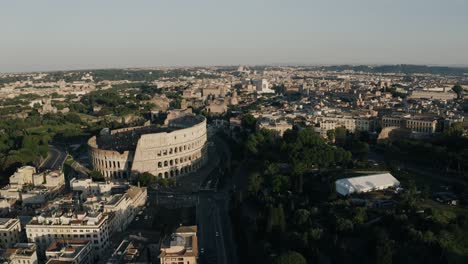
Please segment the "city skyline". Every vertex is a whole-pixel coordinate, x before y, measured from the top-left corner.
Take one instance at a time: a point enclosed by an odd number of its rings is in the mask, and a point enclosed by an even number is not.
[[[194,3],[186,1],[142,1],[138,3],[122,1],[102,2],[81,1],[76,3],[56,1],[41,1],[3,2],[0,11],[0,23],[5,26],[0,29],[3,38],[0,44],[0,72],[19,72],[111,68],[177,66],[248,65],[269,65],[285,64],[289,65],[358,64],[410,64],[464,66],[468,65],[468,35],[464,26],[468,23],[468,17],[464,12],[468,7],[468,2],[459,0],[445,1],[378,1],[354,1],[297,1],[286,3],[278,1],[244,1],[232,3],[213,1],[198,1]]]

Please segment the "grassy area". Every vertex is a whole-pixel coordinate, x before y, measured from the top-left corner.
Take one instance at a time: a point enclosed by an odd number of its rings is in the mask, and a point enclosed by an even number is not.
[[[451,231],[446,233],[446,242],[443,243],[443,247],[450,253],[449,258],[449,263],[467,263],[468,259],[468,228],[457,228],[453,230],[453,225],[450,224],[454,222],[461,216],[468,217],[468,208],[463,207],[459,206],[452,206],[438,203],[438,202],[428,199],[420,203],[421,208],[430,208],[432,211],[432,216],[434,221],[438,223],[442,226],[447,227]]]
[[[32,133],[36,132],[37,133],[51,133],[49,132],[56,133],[60,133],[69,130],[79,130],[81,131],[81,125],[77,124],[66,123],[68,124],[52,125],[44,125],[37,127],[28,128],[27,131]]]
[[[418,188],[426,187],[425,186],[429,187],[431,191],[440,191],[442,186],[449,186],[454,184],[448,180],[428,174],[424,174],[419,172],[413,171],[402,170],[393,173],[394,176],[404,184],[406,184],[411,181],[415,183]]]
[[[451,249],[450,252],[454,255],[450,255],[450,262],[453,263],[467,263],[468,259],[468,231],[466,231],[456,232],[453,238],[453,243],[450,249]]]
[[[98,118],[94,116],[82,113],[77,113],[78,115],[81,119],[82,120],[86,122],[97,122],[98,120]]]

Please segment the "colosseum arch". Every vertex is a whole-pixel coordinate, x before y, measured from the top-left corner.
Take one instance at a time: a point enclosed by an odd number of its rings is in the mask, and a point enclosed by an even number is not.
[[[88,142],[90,153],[90,160],[95,170],[102,172],[106,178],[130,177],[139,173],[148,172],[158,177],[168,178],[172,170],[173,176],[180,176],[185,175],[200,167],[206,160],[206,144],[207,140],[206,127],[206,119],[202,116],[198,116],[191,114],[186,114],[169,120],[166,125],[161,127],[151,126],[132,127],[115,130],[90,138]]]

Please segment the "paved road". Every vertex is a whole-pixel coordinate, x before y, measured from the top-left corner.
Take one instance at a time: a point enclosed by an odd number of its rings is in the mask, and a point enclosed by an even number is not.
[[[223,264],[238,263],[237,254],[237,249],[233,239],[231,222],[229,215],[229,192],[232,188],[233,184],[231,180],[227,179],[223,189],[218,191],[201,191],[198,193],[197,208],[197,221],[199,228],[199,264],[205,264],[218,263]],[[231,154],[227,145],[220,139],[216,137],[212,139],[215,143],[220,159],[219,165],[229,167],[231,160]],[[216,169],[214,173],[218,173],[217,177],[223,177],[222,171]]]
[[[148,190],[150,201],[154,201],[160,206],[168,208],[178,208],[196,206],[196,218],[198,227],[199,263],[204,264],[218,263],[223,264],[238,264],[237,249],[232,233],[232,228],[229,213],[229,191],[233,186],[231,179],[227,179],[223,189],[218,191],[210,190],[211,191],[200,190],[199,188],[208,176],[214,178],[223,177],[223,169],[230,167],[231,157],[230,149],[222,139],[215,137],[210,138],[215,144],[215,149],[210,150],[210,161],[206,166],[196,173],[177,180],[184,186],[188,186],[190,188],[177,188],[167,191],[160,191]]]
[[[52,145],[49,145],[49,151],[48,155],[46,159],[40,166],[41,169],[58,170],[62,170],[63,168],[63,164],[67,156],[67,152],[60,148]]]
[[[199,203],[197,207],[197,215],[199,223],[199,245],[200,255],[199,259],[201,264],[212,263],[228,264],[229,263],[237,263],[236,251],[233,242],[229,216],[227,208],[226,193],[217,193],[203,192],[199,194]],[[200,252],[203,247],[204,252]]]

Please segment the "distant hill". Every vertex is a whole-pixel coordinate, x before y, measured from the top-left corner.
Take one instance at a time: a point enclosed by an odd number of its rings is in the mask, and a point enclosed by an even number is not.
[[[380,65],[376,66],[364,65],[347,65],[325,66],[321,66],[311,67],[311,70],[322,69],[320,70],[337,71],[344,71],[349,70],[366,72],[373,73],[393,73],[416,74],[429,74],[452,75],[468,75],[468,67],[458,67],[436,66],[416,65],[402,64],[397,65]]]

